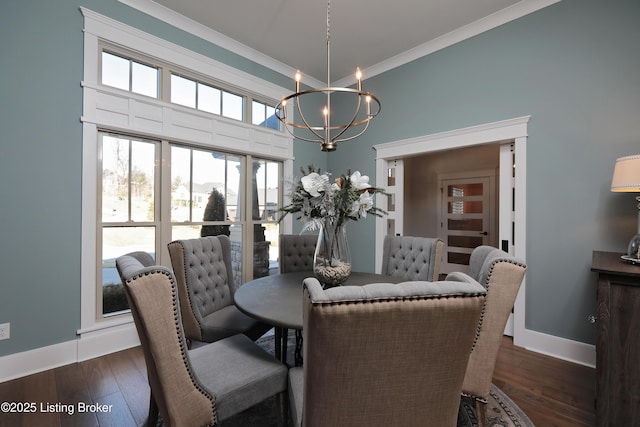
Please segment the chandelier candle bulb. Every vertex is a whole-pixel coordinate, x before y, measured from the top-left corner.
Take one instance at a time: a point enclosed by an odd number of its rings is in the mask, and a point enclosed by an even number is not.
[[[300,71],[298,70],[295,75],[296,87],[296,92],[297,94],[300,90],[300,87],[301,75]],[[284,106],[284,103],[283,104]]]

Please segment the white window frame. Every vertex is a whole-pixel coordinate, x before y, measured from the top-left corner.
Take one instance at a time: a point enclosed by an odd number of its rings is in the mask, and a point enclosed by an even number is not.
[[[137,345],[139,341],[130,315],[109,319],[98,319],[96,303],[96,254],[98,242],[96,222],[98,218],[97,205],[98,155],[98,130],[132,133],[143,137],[182,142],[211,148],[283,161],[284,176],[291,176],[293,168],[293,139],[287,133],[259,127],[99,84],[99,69],[100,41],[104,41],[151,56],[167,63],[178,64],[195,72],[272,99],[278,99],[288,90],[279,86],[89,10],[80,7],[84,20],[84,67],[83,86],[82,185],[81,299],[81,326],[77,333],[80,337],[78,345],[78,360],[84,360]],[[291,218],[285,218],[281,227],[284,232],[291,232]]]

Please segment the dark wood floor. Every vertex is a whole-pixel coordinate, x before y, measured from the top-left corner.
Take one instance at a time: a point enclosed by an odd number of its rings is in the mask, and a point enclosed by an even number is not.
[[[0,402],[36,403],[35,413],[25,414],[0,412],[0,427],[31,426],[45,427],[50,426],[111,426],[123,427],[143,425],[147,415],[149,394],[143,356],[139,347],[32,375],[0,384]],[[494,383],[513,399],[537,426],[591,426],[595,425],[594,400],[595,373],[593,369],[524,350],[513,345],[511,339],[504,337],[494,375]],[[110,411],[77,413],[78,402],[89,404],[111,405]],[[64,406],[55,407],[58,403],[71,405],[75,410],[73,415],[69,415]]]

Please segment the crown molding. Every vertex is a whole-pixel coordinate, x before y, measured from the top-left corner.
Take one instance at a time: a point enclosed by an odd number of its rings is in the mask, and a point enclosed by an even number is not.
[[[287,76],[294,76],[296,69],[258,51],[227,36],[201,24],[151,0],[117,0],[120,2],[168,24],[234,53],[249,60],[281,74]],[[305,79],[307,84],[311,86],[320,86],[324,84],[318,80],[306,75]]]
[[[364,74],[369,78],[385,72],[460,42],[554,4],[562,0],[524,0],[465,26],[443,35],[435,39],[380,62],[363,70]],[[173,26],[228,50],[247,59],[286,76],[293,76],[296,69],[205,26],[173,11],[151,0],[118,0],[122,3]],[[349,76],[333,82],[335,86],[349,86],[356,83],[354,77]],[[307,76],[306,83],[311,87],[322,87],[325,83]]]
[[[367,78],[378,75],[458,43],[517,19],[561,1],[562,0],[523,0],[515,4],[441,36],[437,38],[362,70]],[[347,86],[355,83],[355,79],[350,76],[335,82],[336,86]]]

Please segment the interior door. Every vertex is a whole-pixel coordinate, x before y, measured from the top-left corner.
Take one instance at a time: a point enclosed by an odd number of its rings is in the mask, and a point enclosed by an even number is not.
[[[376,204],[388,213],[386,216],[376,218],[376,250],[375,271],[380,273],[382,264],[382,252],[384,236],[389,235],[402,235],[403,231],[404,184],[404,162],[400,159],[394,160],[378,159],[376,162],[376,176],[378,181],[383,178],[381,182],[377,182],[377,186],[382,187],[388,195],[378,194]]]
[[[443,261],[441,272],[446,274],[455,271],[468,272],[469,259],[472,251],[477,246],[490,244],[494,238],[493,226],[495,206],[493,199],[494,176],[488,175],[464,178],[456,177],[440,180],[441,198],[439,237],[445,242]]]
[[[386,187],[387,197],[386,210],[388,214],[386,217],[386,235],[402,235],[403,231],[403,217],[404,195],[404,165],[402,160],[394,160],[387,163],[387,178]]]

